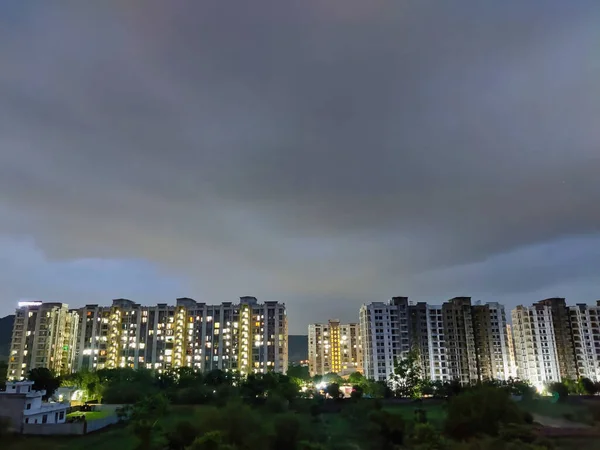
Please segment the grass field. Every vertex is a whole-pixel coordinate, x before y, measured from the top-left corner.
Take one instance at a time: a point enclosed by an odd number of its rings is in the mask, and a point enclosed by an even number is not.
[[[87,421],[91,421],[101,419],[108,416],[112,414],[112,412],[110,411],[96,411],[82,412],[78,411],[80,412],[74,412],[70,414],[67,415],[67,418],[73,418],[81,416],[85,416],[86,420]]]

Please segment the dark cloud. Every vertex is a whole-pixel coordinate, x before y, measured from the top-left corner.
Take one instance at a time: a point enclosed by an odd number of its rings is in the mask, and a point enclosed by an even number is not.
[[[294,332],[325,315],[353,318],[360,303],[403,294],[448,298],[455,288],[496,298],[516,286],[521,293],[535,292],[562,281],[575,283],[572,273],[586,266],[569,236],[596,235],[600,226],[600,131],[600,58],[598,54],[600,7],[596,1],[403,1],[311,0],[300,2],[260,1],[256,2],[134,1],[73,2],[24,8],[21,2],[6,2],[0,34],[0,234],[32,236],[47,262],[87,258],[147,261],[160,267],[164,277],[180,276],[193,295],[214,302],[248,294],[289,301]],[[551,245],[572,255],[568,264],[538,265],[543,253],[524,260],[519,253],[535,245]],[[23,288],[13,288],[4,295],[27,295]],[[65,297],[70,297],[68,270],[64,275]],[[511,263],[496,260],[502,253]]]

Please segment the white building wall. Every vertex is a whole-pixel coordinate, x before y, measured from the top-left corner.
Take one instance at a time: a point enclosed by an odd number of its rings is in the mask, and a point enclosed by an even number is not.
[[[428,377],[430,380],[449,381],[452,379],[451,375],[447,367],[446,354],[447,351],[443,323],[443,314],[441,305],[427,305],[427,328],[429,352],[429,356],[428,361],[425,361],[425,366],[428,367]]]
[[[600,381],[600,307],[582,304],[569,307],[577,369],[578,376],[588,378],[595,382]]]
[[[518,377],[531,383],[540,389],[548,382],[561,381],[550,306],[536,306],[528,308],[520,306],[512,310],[513,332],[514,344],[518,370]]]
[[[362,305],[360,312],[360,332],[362,345],[364,374],[367,378],[377,380],[387,380],[393,373],[396,359],[405,356],[410,349],[408,315],[408,300],[403,298],[395,298],[386,303],[378,302]]]

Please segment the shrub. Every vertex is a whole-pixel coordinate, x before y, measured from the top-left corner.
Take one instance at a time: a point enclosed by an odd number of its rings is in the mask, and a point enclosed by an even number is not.
[[[562,402],[566,401],[567,397],[568,397],[569,393],[568,387],[564,384],[559,382],[555,382],[549,384],[547,388],[549,392],[556,396],[558,401]]]
[[[416,450],[440,450],[445,447],[439,432],[430,424],[424,423],[417,423],[415,425],[411,439],[412,448]]]
[[[392,449],[403,444],[405,427],[404,421],[401,416],[382,410],[374,410],[368,414],[368,432],[372,445],[372,449],[383,450]]]
[[[293,450],[297,448],[297,444],[299,440],[301,427],[299,420],[294,414],[284,414],[276,417],[273,424],[274,428],[274,434],[271,447],[274,450],[286,449]]]
[[[536,436],[533,432],[531,428],[525,425],[515,424],[508,424],[500,428],[499,432],[499,436],[502,441],[509,442],[513,442],[532,443],[536,440]]]
[[[265,407],[269,412],[276,413],[282,413],[288,411],[289,407],[289,401],[282,397],[278,395],[272,394],[267,398],[265,403]]]
[[[194,442],[199,433],[198,429],[189,421],[180,421],[175,425],[174,429],[165,434],[165,438],[167,442],[167,448],[170,450],[183,450]]]
[[[505,390],[482,386],[462,393],[451,399],[448,405],[447,416],[444,426],[444,431],[451,437],[458,440],[466,440],[478,434],[497,435],[501,424],[515,423],[519,424],[524,422],[523,416],[521,412]]]

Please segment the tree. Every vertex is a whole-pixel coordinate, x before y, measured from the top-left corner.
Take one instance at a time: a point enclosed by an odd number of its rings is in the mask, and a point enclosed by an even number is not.
[[[135,404],[131,410],[130,419],[130,427],[133,433],[138,439],[138,444],[137,449],[141,450],[145,450],[150,448],[153,434],[159,429],[158,419],[166,415],[168,410],[168,400],[163,394],[158,394],[146,397]]]
[[[336,383],[332,383],[328,385],[327,386],[325,390],[327,394],[328,395],[332,398],[334,399],[338,399],[340,398],[342,394],[341,393],[339,384]]]
[[[593,381],[588,378],[584,377],[582,377],[583,378],[580,378],[578,384],[579,382],[581,392],[582,392],[588,395],[595,395],[598,391],[598,386]]]
[[[517,405],[511,398],[507,390],[484,386],[480,386],[466,391],[450,399],[447,410],[447,415],[444,428],[447,435],[457,440],[465,440],[480,434],[485,434],[493,436],[497,435],[501,425],[512,423],[519,424],[524,423],[524,417]]]
[[[294,378],[304,382],[310,381],[311,379],[309,370],[308,366],[304,366],[296,364],[293,364],[289,366],[286,374],[291,378]]]
[[[409,398],[415,398],[420,396],[420,385],[421,373],[418,354],[415,350],[410,350],[404,358],[396,359],[394,373],[390,378],[389,382],[391,388],[397,396]]]
[[[348,382],[353,385],[361,385],[365,383],[367,381],[365,377],[359,372],[354,372],[348,376]]]
[[[330,372],[323,376],[323,377],[322,381],[328,383],[328,384],[335,383],[339,385],[341,385],[344,381],[344,380],[341,376],[334,372]]]
[[[358,384],[353,386],[352,390],[350,395],[352,399],[358,399],[362,398],[364,394],[364,390],[362,386]]]
[[[45,390],[46,392],[43,398],[47,399],[52,396],[55,391],[59,388],[61,383],[59,378],[55,376],[49,369],[40,367],[41,368],[35,368],[29,371],[28,375],[28,379],[34,382],[33,389],[37,391]]]
[[[565,402],[569,394],[569,390],[567,386],[563,383],[559,382],[555,382],[548,384],[547,389],[551,394],[552,393],[555,398],[558,402]]]

